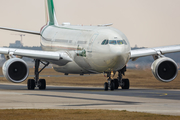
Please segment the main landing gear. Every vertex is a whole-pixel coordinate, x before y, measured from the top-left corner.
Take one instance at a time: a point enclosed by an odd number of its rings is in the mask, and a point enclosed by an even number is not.
[[[39,75],[42,70],[49,65],[49,62],[46,63],[39,60],[40,59],[35,59],[35,70],[34,75],[35,75],[34,79],[28,79],[27,86],[28,90],[33,90],[36,88],[34,87],[39,87],[40,90],[42,90],[46,89],[46,83],[45,79],[39,79]],[[44,66],[39,72],[39,66],[41,62]]]
[[[107,78],[108,82],[105,82],[104,85],[104,90],[107,91],[108,89],[108,88],[113,91],[113,90],[118,89],[119,85],[122,89],[129,89],[130,83],[129,84],[129,79],[122,79],[122,74],[123,76],[126,70],[126,67],[124,67],[124,68],[118,71],[118,77],[116,79],[112,79],[112,74],[111,73],[107,73],[108,80]],[[115,74],[114,72],[113,74]]]

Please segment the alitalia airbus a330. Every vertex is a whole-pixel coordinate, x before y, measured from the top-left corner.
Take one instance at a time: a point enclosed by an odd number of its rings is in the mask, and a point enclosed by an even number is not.
[[[44,68],[50,64],[52,64],[55,71],[60,72],[67,74],[94,74],[103,73],[107,74],[107,82],[104,83],[104,89],[106,90],[110,89],[111,90],[118,89],[119,86],[123,89],[129,89],[129,79],[123,79],[122,77],[126,71],[126,65],[130,59],[135,60],[140,57],[149,56],[153,56],[154,60],[151,67],[153,73],[155,77],[159,80],[163,82],[169,82],[175,79],[178,73],[178,68],[176,62],[170,58],[165,57],[164,54],[169,53],[176,52],[180,52],[180,45],[169,46],[153,48],[149,48],[137,50],[131,50],[130,44],[126,36],[122,32],[117,29],[110,27],[110,24],[94,26],[77,26],[66,23],[59,25],[56,18],[53,0],[46,0],[47,20],[47,24],[41,28],[40,32],[31,31],[11,28],[4,27],[0,27],[0,29],[13,31],[20,32],[37,35],[41,36],[41,46],[44,51],[32,50],[21,49],[7,48],[0,48],[0,54],[4,54],[6,58],[6,61],[2,67],[4,76],[10,81],[15,83],[19,83],[25,81],[29,75],[29,71],[27,65],[25,61],[20,58],[25,57],[33,58],[35,61],[35,72],[34,79],[29,79],[27,82],[27,88],[32,91],[35,87],[39,87],[39,89],[46,89],[46,81],[43,79],[39,79],[39,74]],[[44,66],[39,72],[39,66],[41,62]],[[113,77],[116,72],[118,73],[118,77],[114,79]]]

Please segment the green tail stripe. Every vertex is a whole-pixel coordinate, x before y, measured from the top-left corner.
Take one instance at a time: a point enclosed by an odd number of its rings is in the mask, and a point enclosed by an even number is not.
[[[53,0],[47,0],[48,9],[49,17],[49,25],[56,25],[57,23],[56,17],[55,14],[55,10]]]

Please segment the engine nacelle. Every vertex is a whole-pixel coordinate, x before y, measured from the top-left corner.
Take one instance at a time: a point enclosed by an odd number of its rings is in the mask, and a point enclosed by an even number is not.
[[[152,65],[151,64],[151,69],[153,74],[156,78],[157,79],[164,82],[169,82],[173,80],[177,77],[178,71],[178,67],[175,61],[171,59],[166,57],[161,57],[163,58],[160,58],[154,61]]]
[[[6,78],[7,79],[12,82],[17,83],[19,83],[25,81],[29,74],[29,70],[25,61],[19,58],[12,58],[8,60],[4,63],[2,68],[3,74]]]

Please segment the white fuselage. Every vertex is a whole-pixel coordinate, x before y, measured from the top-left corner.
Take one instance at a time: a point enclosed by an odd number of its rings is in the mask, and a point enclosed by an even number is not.
[[[42,34],[41,38],[41,45],[43,50],[50,51],[65,51],[73,60],[73,62],[70,62],[64,66],[60,66],[57,61],[52,61],[53,67],[56,71],[66,73],[82,74],[97,73],[107,72],[120,70],[121,69],[126,65],[130,58],[130,45],[128,40],[124,34],[120,31],[114,28],[105,26],[76,26],[67,25],[63,26],[47,26],[42,29],[41,34]]]

